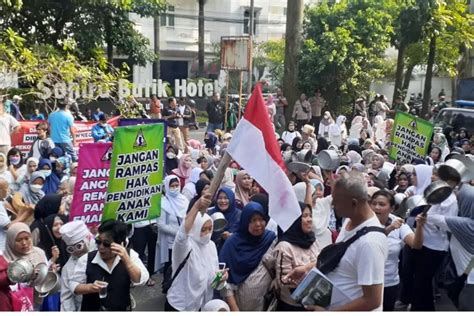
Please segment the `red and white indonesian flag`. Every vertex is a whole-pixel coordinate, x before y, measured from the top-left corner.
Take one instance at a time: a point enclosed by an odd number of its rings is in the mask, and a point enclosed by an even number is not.
[[[280,151],[262,94],[261,85],[257,84],[247,105],[244,116],[238,124],[227,150],[234,160],[258,182],[269,195],[269,215],[280,227],[285,232],[301,214],[298,202],[292,186],[285,172],[286,167],[281,155]]]

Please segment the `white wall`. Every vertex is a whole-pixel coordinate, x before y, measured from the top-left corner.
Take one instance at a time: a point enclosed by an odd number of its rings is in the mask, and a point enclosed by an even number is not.
[[[432,99],[437,100],[438,98],[438,93],[444,88],[446,95],[446,100],[450,101],[452,89],[451,88],[451,79],[444,77],[434,77],[432,81],[432,86],[431,95]],[[371,91],[376,93],[385,95],[390,103],[393,97],[394,89],[394,82],[388,82],[376,82],[371,85]],[[411,93],[413,93],[416,95],[421,92],[422,94],[424,89],[425,80],[424,76],[417,76],[411,80],[407,95],[407,101]]]

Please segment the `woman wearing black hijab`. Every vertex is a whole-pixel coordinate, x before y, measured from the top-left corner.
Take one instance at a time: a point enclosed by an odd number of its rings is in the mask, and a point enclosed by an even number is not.
[[[39,229],[44,225],[44,221],[47,216],[54,214],[58,214],[60,210],[62,195],[54,193],[45,195],[41,200],[39,200],[35,207],[34,212],[34,220],[30,227],[32,235],[33,243],[36,246],[39,242],[40,237],[39,234]]]
[[[195,185],[196,189],[196,196],[192,198],[189,204],[187,212],[189,212],[194,204],[200,199],[202,195],[204,190],[210,186],[210,181],[202,179],[201,179],[197,181]]]
[[[323,137],[321,137],[317,139],[318,144],[316,152],[316,155],[323,150],[324,150],[328,149],[329,145],[328,141]]]
[[[278,301],[277,311],[305,311],[305,308],[291,298],[291,293],[295,287],[282,281],[285,276],[296,267],[305,265],[311,262],[315,262],[320,251],[319,247],[316,241],[314,233],[312,230],[312,211],[311,206],[299,202],[302,214],[292,225],[286,232],[279,230],[278,237],[278,243],[275,248],[276,262],[276,275],[277,285],[280,293]]]
[[[54,214],[47,216],[44,220],[44,225],[39,225],[39,242],[37,246],[45,251],[46,257],[53,263],[55,263],[62,267],[64,266],[69,258],[69,254],[66,250],[66,245],[62,239],[59,230],[62,225],[68,222],[68,217],[64,215]]]
[[[300,137],[296,137],[293,139],[292,146],[293,151],[298,152],[302,149],[302,147],[303,143],[301,138]]]

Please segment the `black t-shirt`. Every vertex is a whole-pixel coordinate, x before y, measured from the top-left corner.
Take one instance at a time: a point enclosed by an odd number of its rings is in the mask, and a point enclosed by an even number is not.
[[[161,112],[163,117],[169,116],[173,115],[178,114],[178,109],[173,109],[169,107],[165,107]],[[173,128],[178,127],[178,119],[174,118],[175,119],[167,119],[168,125],[168,126]]]

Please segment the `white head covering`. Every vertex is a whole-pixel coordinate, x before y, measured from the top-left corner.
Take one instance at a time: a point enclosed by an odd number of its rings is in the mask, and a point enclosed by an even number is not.
[[[303,182],[302,182],[295,184],[293,187],[294,190],[298,201],[303,203],[305,202],[306,190],[306,184]],[[311,195],[313,194],[315,190],[314,186],[310,186],[311,194]]]
[[[162,199],[161,206],[162,210],[166,212],[171,216],[176,216],[180,218],[180,220],[184,219],[189,203],[188,199],[184,195],[180,193],[174,197],[166,193],[169,192],[170,183],[173,179],[177,179],[179,183],[179,178],[174,175],[170,175],[165,177],[164,184],[165,188],[165,194]]]
[[[357,163],[361,163],[362,159],[362,157],[358,152],[351,150],[345,155],[350,158],[350,162],[349,162],[351,166]]]
[[[216,245],[210,239],[211,235],[210,233],[203,238],[200,236],[203,225],[208,221],[212,222],[210,215],[198,213],[195,218],[193,225],[188,235],[185,231],[185,225],[181,225],[178,235],[180,240],[180,243],[175,242],[173,248],[172,257],[172,271],[176,271],[181,263],[187,255],[187,252],[190,251],[188,260],[176,278],[168,292],[167,297],[170,303],[178,309],[192,311],[197,311],[213,298],[213,289],[209,286],[219,268]],[[185,249],[181,243],[187,244]]]
[[[90,233],[85,223],[79,220],[74,220],[76,221],[71,221],[62,225],[60,229],[61,237],[67,246],[71,246],[69,245],[74,245],[85,239]]]
[[[203,312],[216,312],[223,311],[230,312],[230,309],[227,303],[222,300],[218,299],[214,299],[206,303],[201,310]]]
[[[424,165],[417,165],[414,167],[415,169],[417,183],[415,187],[415,194],[418,195],[423,195],[424,190],[429,186],[431,182],[431,178],[433,171],[432,172],[433,167],[432,166]]]
[[[202,172],[204,170],[198,167],[196,167],[192,169],[191,174],[189,179],[189,183],[190,182],[195,184],[200,178],[200,175]]]

